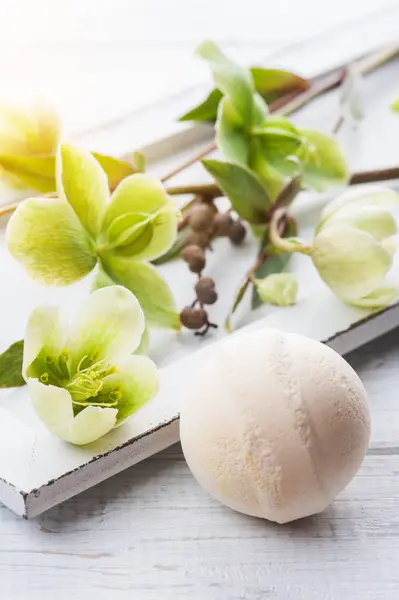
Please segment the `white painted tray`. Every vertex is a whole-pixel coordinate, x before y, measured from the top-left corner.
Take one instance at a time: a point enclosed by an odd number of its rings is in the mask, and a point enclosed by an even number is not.
[[[82,448],[71,446],[50,435],[31,410],[25,387],[11,392],[2,391],[0,398],[0,501],[28,519],[178,441],[178,413],[187,389],[203,362],[217,352],[226,334],[222,328],[203,339],[198,339],[187,331],[178,336],[173,333],[156,333],[151,337],[150,354],[160,367],[161,386],[158,396],[124,425],[97,442]],[[237,335],[250,328],[275,327],[304,334],[327,343],[341,353],[350,351],[399,325],[399,302],[376,315],[344,306],[320,281],[306,256],[294,256],[290,268],[298,274],[301,287],[299,302],[295,307],[281,309],[266,307],[250,313],[248,303],[243,303],[236,320]],[[399,63],[393,63],[365,81],[364,90],[366,104],[372,108],[360,132],[345,131],[342,140],[353,156],[352,167],[357,169],[395,164],[398,155],[399,119],[389,113],[388,106],[395,93],[391,82],[399,80]],[[52,289],[39,287],[27,279],[26,275],[6,252],[3,233],[0,243],[1,306],[2,310],[0,350],[22,336],[26,320],[31,310],[40,303],[55,303],[72,310],[89,289],[89,279],[67,289]],[[221,299],[210,311],[212,319],[222,325],[233,296],[244,274],[253,261],[257,244],[249,238],[243,247],[232,249],[226,240],[218,240],[205,272],[215,278]],[[179,126],[176,131],[164,132],[164,138],[146,149],[152,160],[152,168],[161,174],[169,170],[172,163],[194,153],[209,140],[211,133],[207,127],[190,128]],[[180,307],[192,301],[194,277],[189,275],[185,266],[178,262],[161,267],[173,290]],[[299,223],[301,237],[309,237],[325,197],[302,193],[293,208]],[[297,117],[299,121],[329,130],[338,100],[333,94],[314,104]],[[204,180],[206,176],[198,164],[172,183]],[[184,110],[193,100],[192,96],[186,103],[176,99],[174,106],[180,105],[178,112]],[[399,281],[399,263],[392,269],[392,279]],[[305,62],[301,71],[311,74],[313,65]],[[86,136],[86,143],[101,150],[91,136]],[[126,136],[115,151],[127,150]],[[133,125],[127,124],[122,131],[134,131]],[[120,126],[115,125],[107,132],[110,136]],[[284,64],[284,57],[280,56],[279,64]]]

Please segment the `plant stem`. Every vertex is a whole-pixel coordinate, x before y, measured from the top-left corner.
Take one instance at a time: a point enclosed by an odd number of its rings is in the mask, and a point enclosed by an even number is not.
[[[0,216],[5,216],[11,214],[15,211],[18,206],[19,202],[14,202],[16,203],[13,203],[0,207]]]
[[[336,135],[339,131],[344,123],[344,118],[342,114],[340,114],[336,120],[331,130],[332,134]]]
[[[349,179],[348,185],[355,185],[365,183],[369,183],[399,179],[399,166],[395,167],[389,167],[381,169],[354,172]],[[216,197],[224,195],[221,190],[216,184],[191,184],[193,185],[179,186],[166,188],[167,193],[171,195],[196,194],[201,194]]]
[[[167,181],[187,168],[199,161],[203,158],[208,155],[212,152],[217,149],[216,143],[212,142],[211,144],[201,151],[192,157],[181,164],[161,178],[161,182],[165,182]]]
[[[349,181],[349,185],[353,185],[365,183],[370,183],[390,180],[399,179],[399,167],[390,167],[386,168],[380,169],[356,172],[352,174]]]
[[[284,252],[295,253],[300,253],[310,255],[312,251],[312,245],[297,239],[281,237],[281,231],[283,230],[288,208],[284,207],[276,210],[273,214],[270,222],[269,237],[272,246]],[[282,221],[283,226],[280,225]]]
[[[217,184],[212,183],[210,184],[197,184],[181,186],[176,186],[166,187],[166,192],[170,195],[175,195],[196,194],[210,197],[215,198],[223,195],[221,190]]]

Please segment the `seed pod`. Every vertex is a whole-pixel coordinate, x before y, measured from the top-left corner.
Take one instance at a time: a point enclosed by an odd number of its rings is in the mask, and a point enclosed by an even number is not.
[[[230,233],[233,224],[233,220],[230,214],[226,213],[220,213],[215,216],[214,221],[214,235],[221,237],[228,236]]]
[[[207,233],[203,232],[197,232],[191,231],[187,236],[185,240],[185,247],[192,245],[198,246],[202,248],[206,248],[208,246],[209,240],[209,236]]]
[[[240,245],[244,239],[246,234],[246,230],[242,222],[238,220],[234,222],[232,226],[228,237],[234,245]]]
[[[205,266],[206,262],[205,255],[203,249],[198,246],[194,245],[189,245],[184,248],[181,253],[182,258],[187,262],[190,270],[195,273],[201,273]]]
[[[180,314],[180,320],[182,325],[187,328],[193,330],[197,330],[201,328],[206,325],[208,321],[208,317],[207,313],[203,308],[199,308],[185,307]]]
[[[201,277],[198,281],[195,287],[196,294],[199,301],[204,304],[214,304],[218,298],[217,293],[215,289],[215,283],[213,279],[209,277]]]
[[[215,213],[211,206],[207,204],[202,204],[193,207],[189,214],[189,224],[193,231],[198,232],[204,232],[212,230]]]

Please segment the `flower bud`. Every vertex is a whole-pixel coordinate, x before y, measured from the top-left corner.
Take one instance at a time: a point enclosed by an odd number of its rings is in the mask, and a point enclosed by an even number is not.
[[[187,262],[190,270],[195,273],[201,273],[205,266],[206,262],[205,255],[203,249],[198,246],[191,245],[184,248],[181,254],[182,258]]]
[[[185,327],[192,330],[197,330],[201,328],[206,325],[208,321],[208,317],[207,312],[202,308],[198,308],[186,307],[181,311],[180,316],[181,324]]]
[[[226,213],[220,213],[215,216],[214,221],[214,234],[219,237],[224,237],[229,235],[233,224],[233,220],[230,214]]]
[[[246,231],[245,227],[241,221],[237,220],[237,221],[233,222],[228,236],[231,241],[234,245],[240,245],[244,239],[246,234]]]
[[[392,264],[395,247],[391,238],[396,232],[396,222],[388,210],[398,203],[399,195],[389,190],[378,190],[367,192],[345,193],[329,204],[322,212],[313,243],[312,260],[321,277],[336,295],[348,303],[367,308],[382,308],[393,300],[394,288],[381,287]]]
[[[204,304],[214,304],[217,300],[217,293],[215,289],[215,283],[213,279],[209,277],[201,277],[198,281],[195,287],[196,294],[199,301]]]
[[[297,280],[291,273],[276,273],[268,276],[263,279],[255,279],[254,283],[260,298],[263,301],[278,306],[289,306],[296,303],[298,288]]]
[[[205,232],[197,232],[191,231],[187,236],[185,240],[185,244],[183,245],[188,246],[193,245],[198,246],[202,248],[206,248],[208,246],[209,242],[209,234]]]
[[[213,223],[215,214],[215,210],[208,204],[203,203],[193,207],[189,214],[189,224],[193,231],[198,232],[210,231],[213,227]]]

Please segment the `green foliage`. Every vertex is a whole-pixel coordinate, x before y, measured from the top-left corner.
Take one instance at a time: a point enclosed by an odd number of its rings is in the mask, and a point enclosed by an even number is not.
[[[244,126],[250,126],[252,123],[254,107],[254,101],[253,97],[255,90],[252,77],[248,70],[235,63],[223,54],[216,44],[210,41],[202,43],[197,52],[200,57],[206,60],[212,71],[214,79],[218,89],[227,97],[236,112],[238,118]]]
[[[273,254],[270,253],[267,260],[263,261],[262,263],[254,273],[254,278],[263,279],[269,275],[282,272],[288,264],[292,255],[286,251],[285,253]],[[291,237],[297,235],[297,225],[295,219],[289,219],[284,231],[284,237]],[[256,286],[252,286],[251,308],[254,310],[263,304],[257,291]],[[261,241],[259,248],[259,257],[266,251],[269,243],[268,240],[269,233],[267,228]]]
[[[302,91],[306,90],[309,86],[309,82],[295,74],[284,70],[274,69],[267,69],[258,67],[254,67],[250,69],[252,76],[254,85],[256,90],[268,104],[277,100],[289,92]],[[209,94],[205,100],[182,116],[179,121],[188,121],[211,122],[216,121],[219,103],[223,96],[222,92],[218,88],[214,88]]]
[[[239,164],[208,159],[202,161],[208,172],[213,176],[225,194],[229,199],[234,210],[244,219],[251,223],[255,224],[264,223],[267,217],[267,212],[271,205],[271,200],[264,184],[260,178],[255,173],[245,166]]]
[[[19,387],[25,385],[25,381],[22,375],[23,354],[24,346],[24,340],[19,340],[11,345],[7,350],[0,355],[0,388]]]
[[[332,186],[345,184],[349,178],[349,173],[347,163],[341,147],[337,140],[332,137],[317,131],[305,129],[301,129],[300,132],[303,137],[304,143],[297,154],[301,164],[302,186],[319,191],[325,190]]]
[[[267,106],[257,89],[264,95],[269,91],[279,89],[306,89],[307,82],[297,79],[291,74],[276,71],[248,70],[238,65],[226,57],[215,44],[208,42],[200,47],[199,54],[206,59],[212,71],[216,85],[224,97],[220,98],[215,93],[207,101],[207,110],[218,101],[218,108],[216,126],[216,142],[226,161],[248,167],[262,179],[270,199],[274,199],[282,188],[285,179],[301,173],[303,186],[319,190],[346,182],[348,178],[348,171],[345,159],[337,140],[319,132],[297,128],[286,118],[269,114]],[[243,216],[245,209],[241,199],[238,212]],[[229,186],[229,199],[233,200],[231,196],[232,186]],[[226,183],[220,187],[225,191]],[[251,216],[250,222],[256,222]]]

